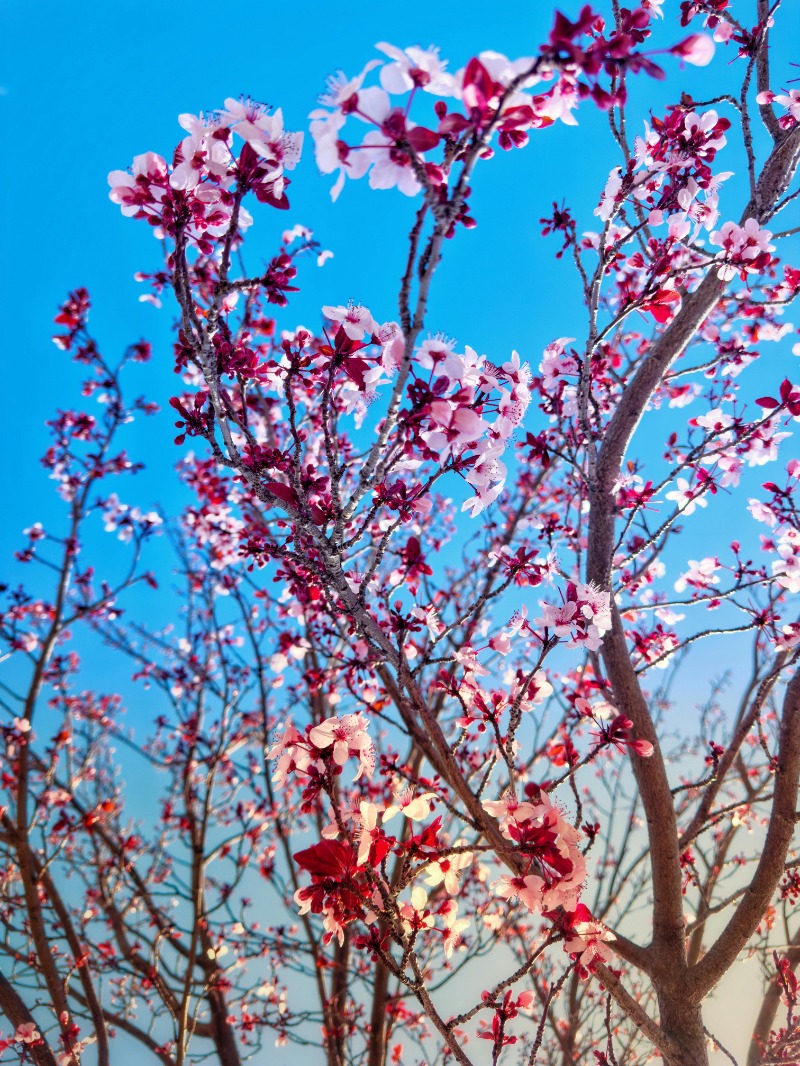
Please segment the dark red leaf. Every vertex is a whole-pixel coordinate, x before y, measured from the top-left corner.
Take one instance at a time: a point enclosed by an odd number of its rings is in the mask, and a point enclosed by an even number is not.
[[[347,845],[335,840],[324,840],[309,848],[294,854],[294,860],[298,865],[315,876],[326,877],[341,881],[347,878],[350,874],[354,864],[354,855],[351,848]]]
[[[277,497],[287,503],[296,508],[298,504],[297,496],[293,489],[277,481],[268,481],[265,487]]]
[[[438,134],[431,130],[424,127],[417,127],[407,132],[406,137],[407,141],[416,152],[423,153],[432,149],[438,145],[440,138]]]

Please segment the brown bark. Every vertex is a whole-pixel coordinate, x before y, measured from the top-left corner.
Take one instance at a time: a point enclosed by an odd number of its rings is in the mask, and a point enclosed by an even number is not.
[[[709,1066],[708,1041],[704,1028],[700,1002],[694,1002],[686,996],[680,985],[675,985],[667,989],[659,990],[658,998],[659,1004],[660,1026],[668,1039],[671,1047],[664,1060],[667,1066]]]
[[[775,783],[767,833],[757,867],[750,884],[725,928],[692,972],[692,983],[696,993],[702,996],[708,993],[733,963],[757,928],[784,872],[784,864],[794,831],[800,769],[800,673],[795,673],[786,690],[781,717]]]
[[[386,1058],[386,1000],[390,975],[387,967],[380,962],[375,965],[375,970],[367,1062],[367,1066],[385,1066]]]
[[[241,1059],[234,1029],[228,1021],[229,1011],[224,994],[217,989],[211,988],[207,993],[206,997],[211,1017],[212,1040],[215,1046],[220,1066],[241,1066]]]
[[[14,1028],[24,1024],[36,1024],[35,1019],[22,999],[4,975],[0,972],[0,1009]],[[53,1052],[44,1039],[40,1044],[27,1045],[27,1052],[32,1062],[37,1066],[57,1066],[57,1061]]]
[[[102,1008],[94,982],[94,978],[89,961],[80,962],[85,949],[78,936],[68,909],[48,872],[38,869],[38,879],[42,885],[63,929],[65,937],[76,964],[78,976],[92,1021],[96,1039],[98,1066],[106,1066],[110,1063],[109,1040]]]
[[[335,1051],[335,1061],[341,1064],[345,1062],[346,1045],[348,1030],[345,1014],[347,995],[349,956],[350,952],[350,933],[347,928],[344,933],[344,938],[342,944],[337,944],[334,953],[331,986],[331,1001],[330,1005],[333,1024],[333,1030],[328,1035],[328,1039]]]

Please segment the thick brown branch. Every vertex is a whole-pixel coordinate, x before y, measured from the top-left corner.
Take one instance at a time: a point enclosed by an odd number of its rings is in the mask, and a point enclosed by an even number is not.
[[[651,759],[631,758],[647,821],[653,876],[653,948],[659,959],[674,974],[685,967],[681,876],[674,804],[653,721],[630,659],[622,620],[616,607],[612,605],[612,629],[603,642],[603,658],[618,708],[633,721],[637,737],[652,742],[655,750]],[[587,556],[587,577],[602,588],[609,589],[615,541],[615,504],[612,490],[628,446],[652,394],[673,362],[680,356],[720,298],[725,288],[713,266],[695,291],[685,296],[679,313],[657,341],[624,392],[606,430],[590,486],[590,519]],[[763,223],[795,175],[800,151],[800,130],[792,130],[776,144],[759,177],[756,200],[765,206],[758,212],[752,199],[743,212],[743,219],[753,216]]]
[[[4,975],[0,972],[0,1009],[8,1020],[16,1029],[21,1025],[36,1025],[35,1019],[22,999]],[[31,1061],[37,1066],[58,1066],[55,1055],[45,1040],[40,1043],[26,1045],[26,1051]]]
[[[733,963],[759,924],[784,871],[784,864],[794,831],[800,769],[800,674],[796,673],[787,687],[782,710],[774,794],[767,832],[759,862],[750,884],[724,930],[692,973],[692,984],[700,995],[706,995]]]
[[[605,987],[625,1013],[649,1039],[655,1048],[668,1055],[675,1053],[678,1049],[669,1038],[649,1016],[639,1003],[630,995],[613,972],[601,963],[597,962],[595,966],[595,972],[603,987]]]

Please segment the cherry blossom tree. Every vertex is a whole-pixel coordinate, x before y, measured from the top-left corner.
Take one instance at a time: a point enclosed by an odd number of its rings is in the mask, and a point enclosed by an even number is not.
[[[59,310],[57,344],[88,370],[82,391],[94,411],[59,411],[44,461],[65,506],[63,531],[32,524],[17,560],[38,572],[29,587],[7,585],[0,624],[12,671],[4,685],[0,1008],[8,1021],[7,1060],[60,1066],[116,1060],[115,1041],[168,1066],[211,1060],[230,1066],[258,1056],[262,1043],[297,1044],[332,1066],[418,1062],[547,1062],[703,1066],[715,1052],[735,1061],[727,1034],[710,1031],[703,1004],[754,955],[766,978],[747,1065],[796,1061],[799,1044],[796,822],[800,766],[800,525],[796,504],[800,460],[787,455],[800,387],[771,363],[791,348],[785,311],[800,289],[800,269],[790,266],[800,144],[799,93],[771,75],[769,37],[780,31],[780,0],[684,2],[671,15],[655,0],[629,10],[614,0],[608,12],[555,13],[549,38],[518,59],[484,51],[457,68],[435,50],[382,44],[358,76],[336,75],[309,120],[315,158],[335,201],[357,179],[413,202],[397,302],[324,306],[313,330],[286,317],[303,272],[330,257],[303,225],[284,230],[263,270],[247,273],[249,228],[288,206],[289,177],[307,147],[278,109],[234,98],[213,114],[179,116],[184,136],[169,158],[149,151],[109,176],[111,199],[127,217],[150,224],[164,260],[142,276],[156,305],[174,298],[178,467],[190,502],[174,517],[127,502],[106,481],[138,469],[117,442],[131,419],[154,411],[154,399],[125,399],[126,365],[151,358],[147,342],[132,343],[115,367],[88,331],[89,294],[77,289]],[[470,245],[471,191],[497,150],[523,152],[543,128],[600,108],[620,163],[598,179],[592,222],[557,201],[540,225],[564,271],[575,271],[583,301],[531,365],[516,351],[483,353],[449,338],[457,324],[431,320],[427,304],[441,260]],[[86,685],[78,651],[98,643],[132,670],[154,725],[149,735],[125,727],[121,693]],[[636,85],[714,61],[726,88],[703,102],[681,92],[663,113],[635,113]],[[164,627],[138,622],[126,605],[138,584],[158,595],[150,562],[158,534],[169,548],[174,622]],[[119,570],[85,561],[96,521],[121,541]],[[699,525],[728,497],[739,504],[736,531]],[[679,536],[702,527],[703,556],[687,560]]]

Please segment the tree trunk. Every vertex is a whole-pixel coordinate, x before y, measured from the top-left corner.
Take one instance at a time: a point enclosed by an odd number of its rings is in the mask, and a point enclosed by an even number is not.
[[[386,1001],[389,979],[389,970],[379,961],[376,965],[370,1027],[367,1066],[385,1066],[386,1058],[386,1036],[387,1028]]]
[[[665,1058],[666,1066],[709,1066],[708,1043],[703,1024],[701,1005],[690,1000],[683,989],[670,989],[669,995],[662,990],[658,993],[660,1020],[660,1027],[676,1049]]]
[[[16,1028],[23,1024],[36,1024],[35,1020],[27,1006],[18,993],[4,975],[0,972],[0,1009],[10,1023]],[[31,1062],[39,1066],[57,1066],[56,1056],[44,1038],[37,1044],[27,1045],[26,1050]]]
[[[221,992],[212,988],[208,993],[207,999],[211,1015],[213,1038],[219,1060],[220,1066],[241,1066],[241,1059],[234,1029],[227,1019],[229,1012],[225,997]]]

